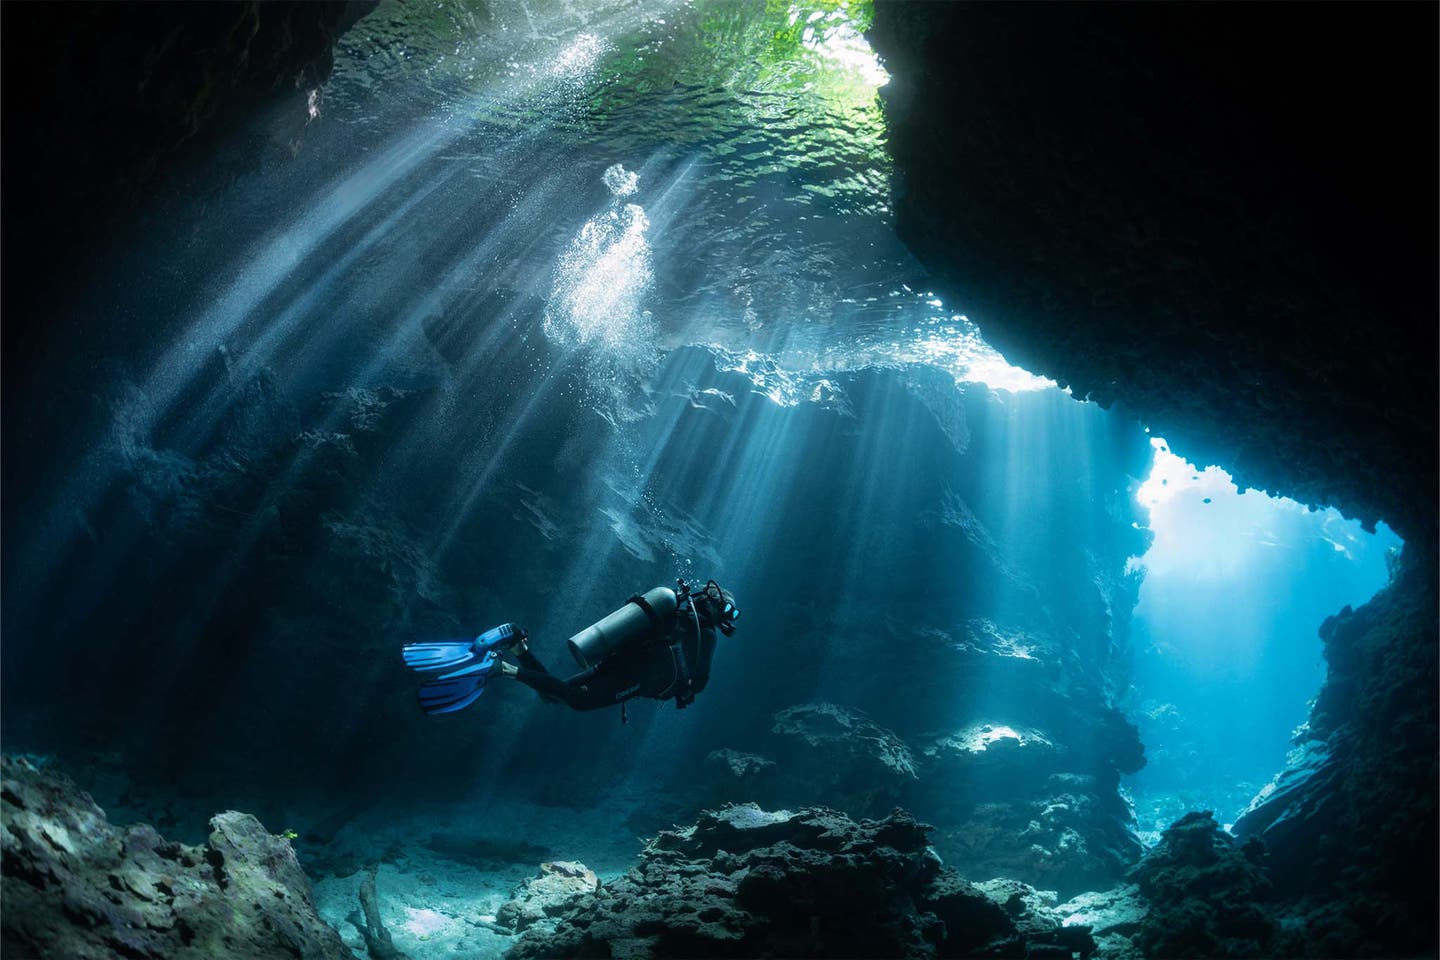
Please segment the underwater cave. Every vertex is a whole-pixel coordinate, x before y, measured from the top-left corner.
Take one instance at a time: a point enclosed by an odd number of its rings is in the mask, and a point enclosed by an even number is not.
[[[1433,957],[1440,892],[1437,570],[1437,7],[1432,4],[1035,4],[878,0],[220,0],[206,4],[40,2],[2,5],[3,446],[0,533],[0,949],[7,958],[1045,957]]]

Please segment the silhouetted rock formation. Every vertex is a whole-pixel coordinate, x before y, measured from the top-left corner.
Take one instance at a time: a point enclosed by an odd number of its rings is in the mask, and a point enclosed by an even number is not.
[[[183,4],[103,3],[27,4],[7,12],[4,48],[6,238],[25,237],[25,247],[7,242],[6,259],[13,269],[23,255],[45,265],[42,255],[74,254],[88,242],[106,239],[111,218],[131,215],[193,145],[195,155],[237,133],[268,109],[281,108],[266,133],[282,151],[292,148],[318,104],[319,88],[331,72],[333,44],[339,35],[375,4],[373,0],[325,0],[271,3],[247,0],[240,2]]]
[[[1265,866],[1263,845],[1254,841],[1241,844],[1220,829],[1210,812],[1194,812],[1183,817],[1166,829],[1161,840],[1128,874],[1127,883],[1107,891],[1084,894],[1057,908],[1065,923],[1088,926],[1097,942],[1097,956],[1105,960],[1136,960],[1140,958],[1316,956],[1299,929],[1286,934],[1273,911],[1273,889]]]
[[[521,938],[508,956],[514,960],[568,956],[695,957],[807,956],[812,957],[945,957],[1070,956],[1072,951],[1088,952],[1094,944],[1084,926],[1064,927],[1042,897],[1020,883],[974,885],[942,866],[927,845],[927,828],[899,809],[878,820],[858,821],[824,808],[768,812],[749,804],[703,812],[694,826],[661,833],[647,844],[636,867],[567,910],[553,930],[538,927]]]
[[[873,813],[893,804],[916,777],[915,761],[909,748],[898,736],[855,711],[828,702],[792,706],[775,714],[773,730],[786,775],[809,791],[814,802],[824,801],[846,809]]]
[[[1117,791],[1122,764],[1143,762],[1134,729],[1115,723],[1104,749],[1090,757],[1077,748],[1076,739],[1106,737],[1105,723],[1086,717],[1048,733],[1035,726],[977,720],[944,734],[920,737],[914,749],[894,733],[855,711],[829,703],[801,704],[779,712],[772,732],[773,754],[780,759],[762,785],[766,796],[783,805],[829,804],[856,815],[878,816],[888,806],[899,803],[945,825],[934,831],[936,847],[968,876],[1016,878],[1067,896],[1113,883],[1140,855],[1142,849],[1133,829],[1133,813]],[[738,772],[718,784],[722,795],[732,792],[744,778]],[[1038,684],[1025,692],[1033,700],[1041,697],[1045,688]]]
[[[1194,462],[1222,464],[1238,481],[1393,526],[1407,541],[1401,579],[1367,607],[1342,613],[1324,628],[1329,676],[1290,769],[1237,827],[1273,847],[1280,895],[1340,898],[1332,914],[1357,918],[1318,949],[1337,954],[1433,951],[1434,927],[1403,918],[1429,916],[1436,896],[1436,166],[1434,6],[1250,8],[1173,5],[920,4],[878,0],[871,40],[893,78],[883,90],[897,175],[897,218],[902,237],[933,272],[945,301],[968,313],[1009,359],[1105,403],[1120,403]],[[1371,898],[1397,898],[1411,907],[1381,911]]]
[[[1240,482],[1392,525],[1408,540],[1434,538],[1436,516],[1437,398],[1435,7],[1402,5],[1366,9],[1136,5],[921,4],[878,0],[870,39],[893,78],[882,90],[898,179],[896,209],[900,236],[932,272],[947,302],[967,313],[1010,360],[1106,404],[1119,402],[1193,461],[1222,464]]]
[[[1151,905],[1138,930],[1137,942],[1147,957],[1255,957],[1268,955],[1276,929],[1264,905],[1272,896],[1271,883],[1260,865],[1264,847],[1257,843],[1239,844],[1220,829],[1210,812],[1189,813],[1166,830],[1160,842],[1128,875]]]
[[[166,841],[146,824],[121,829],[108,823],[104,812],[69,781],[7,756],[0,760],[0,808],[3,812],[3,878],[0,882],[0,943],[6,956],[85,960],[109,960],[116,957],[150,960],[219,957],[260,960],[284,955],[317,960],[349,960],[350,953],[336,932],[316,915],[308,882],[287,839],[269,834],[254,817],[231,811],[214,816],[209,841],[199,848]]]
[[[1326,932],[1316,947],[1334,955],[1424,951],[1434,938],[1435,859],[1440,840],[1437,830],[1436,688],[1440,683],[1435,652],[1437,621],[1432,599],[1436,573],[1434,566],[1405,557],[1399,578],[1357,611],[1346,608],[1325,622],[1321,632],[1331,673],[1314,706],[1309,723],[1299,731],[1289,765],[1235,824],[1236,836],[1261,838],[1269,850],[1277,885],[1287,893],[1337,901],[1333,908],[1318,910],[1311,923]]]

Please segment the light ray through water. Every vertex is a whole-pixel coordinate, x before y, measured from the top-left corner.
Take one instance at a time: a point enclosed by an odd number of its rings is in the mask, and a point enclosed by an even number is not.
[[[1136,562],[1145,571],[1135,615],[1136,660],[1133,710],[1152,758],[1148,766],[1131,780],[1143,832],[1152,839],[1184,808],[1214,808],[1220,821],[1230,823],[1254,794],[1284,763],[1290,732],[1301,725],[1326,673],[1318,628],[1344,605],[1360,606],[1388,581],[1389,559],[1402,543],[1383,523],[1370,535],[1332,508],[1313,510],[1291,500],[1237,487],[1225,471],[1212,465],[1202,470],[1172,452],[1166,440],[1153,439],[1154,465],[1148,480],[1137,491],[1138,502],[1149,509],[1153,544]]]

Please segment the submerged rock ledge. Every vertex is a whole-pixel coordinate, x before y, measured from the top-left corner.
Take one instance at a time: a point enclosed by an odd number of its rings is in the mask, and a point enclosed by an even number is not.
[[[92,799],[64,777],[38,769],[23,759],[0,759],[0,810],[3,814],[3,877],[0,888],[0,950],[6,957],[87,960],[226,957],[236,960],[284,957],[348,960],[352,955],[335,930],[318,917],[308,881],[287,838],[270,834],[252,815],[229,811],[211,819],[213,831],[204,846],[191,846],[163,839],[150,825],[114,826]]]
[[[1014,880],[973,885],[942,864],[928,846],[929,828],[899,808],[879,820],[856,820],[824,807],[768,812],[751,803],[702,812],[693,827],[661,831],[642,851],[639,863],[619,880],[573,902],[554,927],[529,929],[507,956],[513,960],[579,956],[604,956],[620,958],[798,956],[821,957],[1000,957],[1088,955],[1095,947],[1086,925],[1065,926],[1040,893]]]
[[[592,957],[638,960],[671,957],[953,958],[982,957],[1132,960],[1143,956],[1299,957],[1343,955],[1345,914],[1277,898],[1264,841],[1237,841],[1219,828],[1210,812],[1187,814],[1112,889],[1085,893],[1061,904],[1055,894],[1006,877],[975,881],[944,865],[929,843],[932,828],[898,807],[879,819],[857,819],[827,807],[767,810],[745,802],[699,812],[694,825],[658,831],[626,874],[605,883],[579,862],[543,863],[537,876],[519,885],[488,928],[505,937],[476,953],[457,952],[453,941],[407,942],[412,956],[496,956],[513,935],[505,960]],[[271,834],[251,815],[230,811],[214,816],[210,838],[199,847],[166,840],[148,825],[114,827],[93,800],[64,776],[6,756],[0,762],[4,870],[0,891],[0,948],[7,958],[241,958],[293,957],[338,960],[356,955],[317,912],[308,880],[287,838]],[[405,957],[378,921],[383,911],[372,874],[360,893],[373,934],[369,956]]]

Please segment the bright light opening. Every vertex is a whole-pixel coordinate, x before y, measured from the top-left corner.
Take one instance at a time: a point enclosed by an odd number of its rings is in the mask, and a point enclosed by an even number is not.
[[[1229,823],[1284,763],[1292,732],[1307,720],[1308,706],[1326,676],[1319,625],[1346,605],[1360,606],[1388,581],[1388,562],[1402,541],[1382,523],[1373,535],[1332,509],[1315,509],[1253,490],[1240,491],[1226,471],[1212,465],[1201,470],[1172,452],[1164,439],[1153,439],[1154,467],[1136,497],[1149,510],[1153,544],[1135,563],[1145,570],[1133,624],[1135,662],[1131,714],[1139,726],[1150,764],[1130,781],[1143,837],[1152,842],[1163,828],[1188,810],[1213,809],[1221,823]]]

